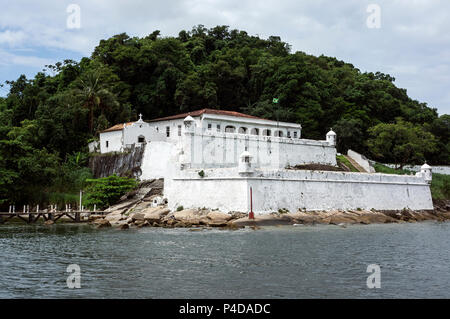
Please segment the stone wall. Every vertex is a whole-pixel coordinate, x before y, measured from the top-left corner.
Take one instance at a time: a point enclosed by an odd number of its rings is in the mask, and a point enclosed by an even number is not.
[[[115,174],[119,176],[140,177],[142,173],[141,169],[141,165],[145,148],[146,147],[133,147],[126,152],[119,153],[95,154],[89,158],[89,166],[95,178],[106,177]]]

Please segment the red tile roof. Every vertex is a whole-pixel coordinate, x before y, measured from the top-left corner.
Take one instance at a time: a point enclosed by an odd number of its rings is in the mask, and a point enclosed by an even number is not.
[[[109,128],[102,131],[101,132],[101,133],[106,132],[116,131],[121,130],[125,127],[123,126],[128,126],[134,123],[135,122],[129,122],[125,123],[117,124]]]
[[[205,108],[205,109],[198,110],[180,114],[149,120],[149,122],[151,122],[169,120],[184,118],[190,115],[190,116],[195,117],[199,116],[203,114],[209,114],[224,115],[228,116],[241,117],[254,119],[265,120],[265,119],[258,117],[245,114],[233,111],[220,110],[214,109],[209,109]]]
[[[195,117],[199,116],[203,114],[211,114],[231,116],[262,120],[266,120],[266,119],[258,117],[237,112],[233,111],[220,110],[214,109],[209,109],[205,108],[205,109],[198,110],[180,114],[159,118],[150,120],[145,122],[152,122],[170,120],[184,118],[190,115],[190,116]],[[114,131],[121,130],[124,128],[124,123],[120,123],[122,124],[117,124],[109,128],[102,131],[101,133]],[[126,127],[130,125],[135,122],[130,122],[125,123]]]

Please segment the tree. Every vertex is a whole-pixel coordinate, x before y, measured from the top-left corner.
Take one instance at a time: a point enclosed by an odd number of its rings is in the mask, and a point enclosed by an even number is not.
[[[99,109],[103,115],[105,110],[118,104],[117,98],[115,94],[111,92],[109,85],[110,84],[102,80],[101,68],[96,70],[91,70],[80,76],[75,84],[74,92],[76,97],[79,98],[83,106],[89,110],[89,130],[92,134],[94,131],[94,110]]]
[[[381,123],[369,129],[370,138],[367,143],[370,151],[375,158],[388,162],[392,162],[401,168],[407,164],[422,164],[425,160],[425,154],[435,151],[436,147],[436,139],[432,134],[424,130],[421,126],[399,120],[394,124],[389,124]]]
[[[364,152],[365,150],[360,146],[364,145],[364,140],[363,125],[361,121],[357,119],[352,118],[348,119],[346,118],[342,118],[333,126],[333,130],[337,133],[337,151],[342,153],[346,153],[350,149],[359,152]]]
[[[86,192],[86,205],[91,207],[95,204],[98,208],[102,209],[117,202],[125,193],[137,187],[137,183],[134,179],[125,177],[120,177],[116,175],[112,175],[104,178],[94,179],[87,179],[89,186]]]

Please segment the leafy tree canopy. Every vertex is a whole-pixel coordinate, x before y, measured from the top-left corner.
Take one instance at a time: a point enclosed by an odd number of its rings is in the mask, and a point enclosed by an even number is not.
[[[349,148],[387,160],[416,162],[426,158],[430,164],[450,164],[450,120],[447,114],[439,116],[436,110],[425,103],[410,99],[405,89],[398,88],[392,76],[379,72],[362,72],[351,64],[324,55],[317,57],[301,52],[291,52],[291,47],[275,35],[265,39],[225,26],[217,26],[209,29],[200,24],[189,31],[183,30],[175,37],[165,37],[157,30],[142,38],[129,36],[123,33],[101,41],[90,56],[77,61],[67,60],[47,66],[32,79],[21,76],[15,80],[7,81],[9,92],[6,98],[0,98],[0,201],[25,201],[32,197],[34,191],[25,189],[26,183],[42,183],[50,188],[66,177],[74,185],[80,185],[80,180],[61,173],[60,167],[68,167],[68,157],[78,152],[86,153],[86,143],[109,125],[135,120],[140,112],[147,119],[208,107],[245,112],[270,119],[300,123],[303,128],[302,137],[322,140],[332,126],[338,134],[338,150],[344,152]],[[435,146],[419,151],[418,155],[403,156],[398,149],[410,137],[432,141]],[[378,147],[376,134],[387,134],[386,140],[395,133],[403,139],[396,143],[395,153],[387,154]],[[271,103],[274,97],[278,98],[278,104]],[[394,147],[389,146],[390,152],[394,152]],[[396,131],[400,125],[402,134]],[[401,116],[402,123],[395,121]]]

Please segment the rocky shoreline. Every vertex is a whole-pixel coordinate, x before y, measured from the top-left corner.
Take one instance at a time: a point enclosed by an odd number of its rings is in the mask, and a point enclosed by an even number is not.
[[[418,222],[427,220],[438,221],[450,220],[450,201],[446,200],[435,203],[435,209],[431,211],[414,211],[410,210],[394,211],[357,210],[309,211],[300,211],[293,213],[281,210],[270,214],[262,215],[256,215],[254,219],[249,219],[247,213],[239,212],[232,212],[226,213],[205,208],[201,209],[184,209],[180,208],[176,211],[170,211],[165,204],[156,204],[161,198],[160,192],[155,190],[162,190],[156,186],[154,181],[151,187],[142,187],[136,191],[123,197],[120,203],[107,209],[110,213],[105,216],[90,216],[90,222],[99,228],[106,227],[117,227],[121,229],[148,227],[160,227],[171,228],[178,227],[199,229],[204,228],[239,229],[245,227],[257,228],[263,226],[329,224],[343,226],[354,224],[392,223]]]

